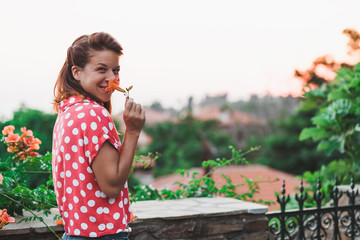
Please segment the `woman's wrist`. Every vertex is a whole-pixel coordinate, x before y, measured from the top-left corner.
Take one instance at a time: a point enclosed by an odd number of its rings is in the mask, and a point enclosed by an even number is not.
[[[137,137],[137,139],[140,135],[141,131],[130,130],[126,129],[125,132],[125,134],[123,135],[128,136]]]

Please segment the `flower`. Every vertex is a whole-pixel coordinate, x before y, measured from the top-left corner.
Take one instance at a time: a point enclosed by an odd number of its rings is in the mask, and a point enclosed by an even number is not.
[[[24,144],[28,147],[32,147],[33,145],[37,145],[36,149],[35,147],[34,149],[38,150],[39,148],[39,144],[41,144],[41,140],[37,138],[35,138],[32,136],[28,137],[24,139]]]
[[[113,79],[110,79],[109,82],[109,84],[107,88],[105,88],[105,92],[109,92],[113,90],[117,90],[121,92],[125,93],[125,90],[119,87],[119,83],[120,84],[118,76]]]
[[[8,137],[5,138],[5,142],[8,143],[17,143],[20,139],[20,138],[19,134],[15,134],[11,132],[11,133],[8,134]]]
[[[6,125],[2,131],[2,134],[5,136],[9,134],[10,133],[14,133],[12,132],[16,129],[15,128],[13,125],[8,125],[7,127]]]
[[[7,134],[7,137],[3,138],[3,140],[7,146],[7,151],[14,154],[16,159],[19,160],[24,160],[28,158],[29,156],[34,157],[38,155],[38,153],[32,151],[41,149],[40,148],[41,140],[33,136],[33,132],[25,127],[21,128],[22,135],[16,134],[14,133],[15,127],[11,125],[8,126],[4,127],[3,131],[1,132],[6,136]]]
[[[0,184],[4,183],[3,182],[3,177],[1,173],[0,175]]]
[[[58,219],[55,221],[56,225],[64,225],[64,223],[62,219]]]
[[[9,146],[7,149],[7,150],[9,153],[13,153],[15,148],[14,146]]]
[[[23,133],[21,137],[21,139],[22,139],[26,137],[32,137],[33,136],[33,132],[31,130],[27,130],[26,127],[22,127],[21,130],[22,134]]]
[[[131,222],[135,221],[137,217],[134,215],[132,214],[134,213],[130,212],[130,222]]]
[[[0,210],[0,229],[5,225],[8,223],[13,223],[15,222],[15,218],[9,216],[6,209],[2,209],[4,210]]]

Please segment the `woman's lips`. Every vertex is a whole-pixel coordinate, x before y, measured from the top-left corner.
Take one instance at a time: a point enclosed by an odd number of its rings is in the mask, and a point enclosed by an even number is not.
[[[99,86],[99,88],[103,89],[101,90],[108,94],[113,92],[114,91],[107,92],[109,91],[106,91],[107,86]]]

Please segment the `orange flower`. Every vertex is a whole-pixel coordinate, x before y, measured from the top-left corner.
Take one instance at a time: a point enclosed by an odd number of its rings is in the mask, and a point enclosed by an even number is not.
[[[134,215],[132,214],[134,213],[130,212],[130,222],[131,222],[135,221],[137,217]]]
[[[40,154],[36,152],[31,152],[30,155],[31,157],[35,157],[36,156]]]
[[[41,144],[42,143],[40,139],[36,138],[34,138],[33,144]]]
[[[117,90],[121,92],[125,93],[125,90],[119,87],[119,83],[120,84],[118,76],[113,79],[111,79],[109,80],[109,84],[107,88],[105,88],[105,92],[109,93],[109,92],[113,90]]]
[[[34,144],[30,146],[26,151],[27,152],[31,152],[33,150],[39,150],[40,149],[39,144]]]
[[[23,133],[21,137],[22,140],[24,137],[31,136],[29,137],[33,136],[33,132],[31,130],[27,130],[26,127],[22,127],[21,130],[22,134]]]
[[[0,175],[0,184],[4,183],[3,182],[3,177],[1,173]]]
[[[5,224],[9,223],[13,223],[15,222],[15,218],[11,217],[7,214],[7,210],[5,209],[1,210],[0,211],[0,230]]]
[[[24,141],[25,145],[29,147],[29,146],[38,145],[42,143],[40,139],[36,138],[35,138],[32,136],[29,137],[24,139]]]
[[[20,139],[20,138],[19,134],[17,134],[9,133],[8,137],[5,138],[5,142],[8,143],[15,143],[19,141]]]
[[[64,224],[62,219],[58,219],[55,221],[56,225],[64,225]]]
[[[6,125],[2,131],[2,134],[5,136],[9,134],[10,133],[14,133],[12,132],[16,129],[15,128],[13,125],[8,125],[7,127]]]
[[[24,144],[29,147],[30,145],[31,147],[33,140],[34,142],[34,137],[33,136],[29,136],[31,137],[25,138],[23,140]]]
[[[14,146],[13,148],[13,146],[9,146],[7,149],[7,150],[9,153],[13,153]]]

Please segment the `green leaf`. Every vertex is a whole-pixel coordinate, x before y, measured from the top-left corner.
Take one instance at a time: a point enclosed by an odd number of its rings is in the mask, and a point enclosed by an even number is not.
[[[343,89],[333,89],[333,91],[332,89],[330,93],[329,93],[327,98],[329,102],[333,101],[346,97],[346,94],[341,90]]]
[[[325,112],[327,113],[322,113],[319,115],[312,118],[311,120],[313,124],[318,126],[319,127],[328,126],[326,125],[332,124],[335,119],[336,115],[334,112],[328,112],[330,113]]]
[[[313,138],[314,140],[318,140],[323,138],[327,136],[327,134],[325,130],[321,128],[312,127],[303,129],[300,134],[299,139],[301,141],[305,140],[309,138]]]

